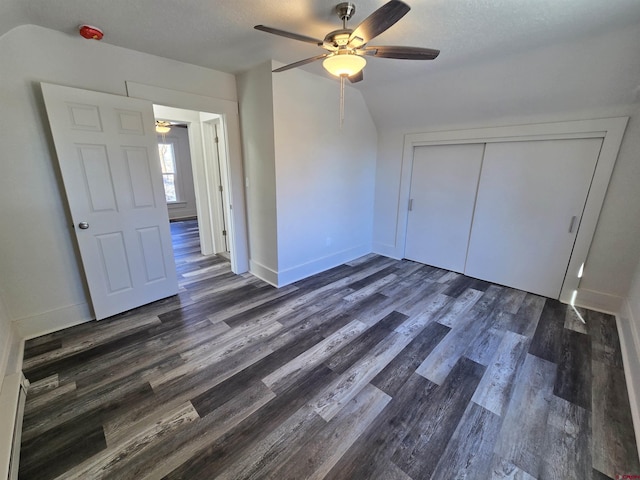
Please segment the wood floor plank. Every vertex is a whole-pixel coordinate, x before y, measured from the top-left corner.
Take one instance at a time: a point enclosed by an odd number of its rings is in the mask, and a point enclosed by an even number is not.
[[[499,416],[503,416],[507,408],[513,389],[516,384],[515,379],[525,358],[528,342],[528,338],[507,330],[499,346],[497,354],[489,366],[473,396],[472,401]]]
[[[591,366],[591,343],[588,336],[565,328],[562,333],[562,349],[559,359],[556,380],[554,386],[554,395],[564,399],[587,410],[591,409],[592,388],[591,381],[592,377]]]
[[[52,374],[64,364],[73,364],[88,358],[98,356],[112,349],[117,349],[123,338],[131,337],[137,339],[141,339],[147,336],[146,330],[152,325],[161,323],[158,317],[140,319],[139,323],[133,327],[125,322],[116,322],[110,329],[102,331],[83,341],[72,341],[58,349],[46,352],[26,360],[23,365],[23,371],[36,380],[43,378]]]
[[[566,310],[566,306],[556,300],[546,299],[529,351],[530,354],[535,355],[543,359],[558,364],[562,349],[562,332],[564,328],[564,322]]]
[[[393,311],[356,338],[355,337],[328,358],[325,363],[330,368],[337,373],[342,373],[348,368],[357,362],[363,356],[409,317],[399,312]]]
[[[90,478],[105,478],[111,476],[114,470],[118,468],[135,456],[144,454],[148,451],[155,449],[156,444],[162,442],[176,430],[182,427],[187,423],[192,422],[199,418],[191,403],[187,403],[159,418],[156,423],[146,429],[141,431],[126,441],[110,447],[102,452],[100,456],[89,459],[61,475],[57,480],[82,480]]]
[[[373,348],[369,354],[364,357],[355,365],[346,370],[340,377],[326,388],[318,398],[314,400],[312,405],[315,411],[328,422],[331,418],[389,363],[421,332],[432,319],[433,315],[447,304],[450,298],[443,295],[435,295],[431,304],[431,308],[422,314],[407,320],[385,339]]]
[[[587,310],[583,308],[577,307],[567,308],[565,319],[564,328],[580,333],[587,335],[589,334],[589,329],[583,321],[583,319],[586,323],[587,314]]]
[[[291,414],[303,406],[320,390],[336,376],[326,366],[319,366],[311,372],[300,382],[281,393],[224,435],[208,445],[205,449],[196,453],[185,463],[168,474],[166,479],[193,478],[206,478],[211,472],[222,471],[238,461],[257,444],[291,416]]]
[[[294,382],[307,372],[323,362],[337,351],[367,330],[367,326],[358,320],[354,320],[330,336],[326,338],[277,370],[266,376],[262,380],[268,387],[275,390],[282,389],[277,387],[285,382],[288,384]]]
[[[486,366],[491,362],[505,334],[504,329],[494,328],[494,324],[492,324],[487,328],[483,329],[476,338],[472,340],[463,353],[463,356],[480,364]]]
[[[463,320],[458,323],[454,329],[442,340],[417,369],[417,373],[438,384],[442,384],[470,344],[477,339],[478,335],[489,327],[491,320],[488,314],[497,297],[497,291],[493,290],[484,294],[476,303]]]
[[[591,416],[589,410],[555,396],[551,400],[545,440],[545,451],[542,456],[543,460],[540,478],[560,478],[570,480],[578,480],[590,478],[592,467],[591,448]]]
[[[83,461],[93,457],[105,450],[107,446],[100,421],[86,415],[78,417],[78,421],[72,425],[64,424],[51,428],[39,435],[23,440],[21,448],[20,479],[39,479],[46,480],[65,475],[67,471]],[[47,465],[46,469],[41,467]]]
[[[439,387],[432,382],[417,374],[413,374],[404,384],[381,413],[345,453],[327,475],[325,479],[338,480],[365,479],[372,478],[379,472],[399,470],[398,466],[392,461],[391,457],[404,438],[407,430],[413,423],[414,417],[420,418],[418,407],[423,408],[426,399],[431,398]]]
[[[129,402],[134,404],[153,395],[153,391],[147,382],[140,381],[138,382],[129,382],[120,384],[118,388],[109,387],[92,393],[86,397],[78,398],[77,391],[73,392],[77,396],[71,401],[66,397],[60,397],[59,401],[48,403],[41,409],[25,415],[22,437],[24,443],[53,429],[69,423],[81,416],[85,415],[100,423],[104,423],[110,418],[118,415],[120,411],[126,409]]]
[[[545,303],[546,299],[542,297],[528,293],[526,294],[520,307],[514,316],[513,321],[508,328],[514,332],[528,337],[533,336],[537,328]]]
[[[281,466],[271,473],[271,478],[295,480],[299,479],[318,480],[323,479],[343,455],[386,406],[391,398],[383,392],[368,384],[329,422],[324,425],[318,432],[311,436],[307,435],[306,441],[295,454],[286,459]]]
[[[504,459],[535,478],[539,477],[542,464],[542,456],[545,449],[545,441],[546,429],[556,372],[556,365],[536,356],[527,354],[521,370],[496,443],[495,452]]]
[[[52,375],[36,381],[30,383],[29,390],[29,395],[31,399],[43,394],[58,387],[60,383],[59,380],[59,376],[57,373]]]
[[[479,479],[490,478],[491,466],[494,446],[501,426],[502,420],[499,416],[474,403],[470,402],[453,435],[441,456],[431,478],[442,479],[472,478]]]
[[[154,453],[146,458],[140,456],[114,472],[114,478],[151,479],[158,480],[165,477],[168,473],[175,470],[188,463],[190,459],[204,451],[211,445],[276,397],[264,384],[258,382],[253,384],[233,397],[229,397],[227,401],[201,419],[191,423],[185,428],[179,430],[170,442],[164,442],[156,445]]]
[[[530,475],[513,464],[502,458],[498,455],[494,455],[490,478],[493,480],[536,480],[536,478]]]
[[[410,476],[415,479],[424,478],[430,478],[456,429],[477,386],[485,370],[485,367],[465,358],[461,358],[456,364],[446,382],[437,389],[417,408],[419,415],[414,418],[412,423],[406,430],[405,436],[391,458],[394,463]]]
[[[25,403],[25,414],[28,414],[39,409],[43,408],[43,406],[69,393],[75,393],[76,389],[76,382],[70,382],[49,390],[45,393],[31,400],[27,406]]]
[[[411,376],[430,353],[449,332],[450,328],[440,324],[439,322],[432,322],[427,325],[423,331],[419,334],[379,373],[372,379],[371,383],[390,395],[395,396],[398,391]]]
[[[438,322],[453,329],[457,322],[463,320],[467,311],[471,309],[483,294],[483,292],[469,288],[456,298],[456,301],[452,303],[446,313],[441,316],[438,320]]]
[[[604,362],[592,360],[593,390],[602,393],[593,397],[592,405],[593,419],[592,417],[593,467],[614,479],[617,474],[640,471],[637,449],[630,412],[628,395],[623,373],[619,370],[611,368]]]
[[[592,358],[596,361],[620,368],[623,367],[621,348],[617,332],[616,321],[614,316],[598,312],[588,311],[586,315],[592,342]]]
[[[233,275],[227,257],[200,255],[197,221],[171,223],[179,285],[179,294],[101,321],[86,323],[25,342],[25,373],[32,383],[25,409],[19,479],[86,478],[143,479],[180,478],[301,478],[407,480],[464,478],[468,479],[603,478],[640,471],[615,317],[578,308],[587,325],[581,323],[573,309],[559,302],[408,260],[396,260],[371,254],[277,290],[248,273]]]

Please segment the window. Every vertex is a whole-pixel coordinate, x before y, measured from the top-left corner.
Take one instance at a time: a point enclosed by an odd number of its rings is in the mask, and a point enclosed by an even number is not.
[[[169,202],[178,202],[177,181],[177,174],[174,147],[173,143],[159,143],[158,146],[165,193],[166,201]]]

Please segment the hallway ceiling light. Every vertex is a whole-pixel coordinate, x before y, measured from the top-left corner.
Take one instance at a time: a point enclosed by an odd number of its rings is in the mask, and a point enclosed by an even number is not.
[[[156,121],[156,124],[155,129],[157,133],[164,134],[169,133],[171,129],[171,125],[169,122],[163,121]]]

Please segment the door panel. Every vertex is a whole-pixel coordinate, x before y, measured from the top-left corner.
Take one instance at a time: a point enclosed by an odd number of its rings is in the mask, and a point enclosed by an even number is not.
[[[45,103],[86,278],[96,318],[101,319],[177,293],[178,289],[166,206],[158,156],[152,107],[150,102],[113,95],[46,84],[42,84]],[[79,228],[80,222],[86,222],[86,229]]]
[[[405,257],[426,264],[462,273],[464,268],[478,182],[484,148],[484,144],[464,144],[415,147],[410,196],[412,204],[407,226]]]
[[[134,208],[155,208],[155,202],[153,188],[153,181],[150,169],[149,170],[150,160],[147,150],[143,148],[139,148],[125,147],[123,151],[128,169],[128,173],[130,178],[129,186],[131,193]]]
[[[480,179],[465,273],[470,276],[558,299],[600,150],[602,138],[586,139],[515,142],[487,144]]]

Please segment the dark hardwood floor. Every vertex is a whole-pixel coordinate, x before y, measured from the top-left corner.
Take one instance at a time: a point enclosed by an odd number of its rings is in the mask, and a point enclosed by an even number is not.
[[[87,323],[26,342],[24,372],[32,384],[26,403],[20,469],[21,479],[140,479],[144,478],[189,479],[507,479],[599,479],[640,474],[640,469],[614,316],[580,310],[587,323],[583,326],[572,309],[556,301],[416,263],[370,255],[278,290],[247,274],[233,275],[225,258],[200,256],[195,222],[172,223],[181,294],[104,321]]]

